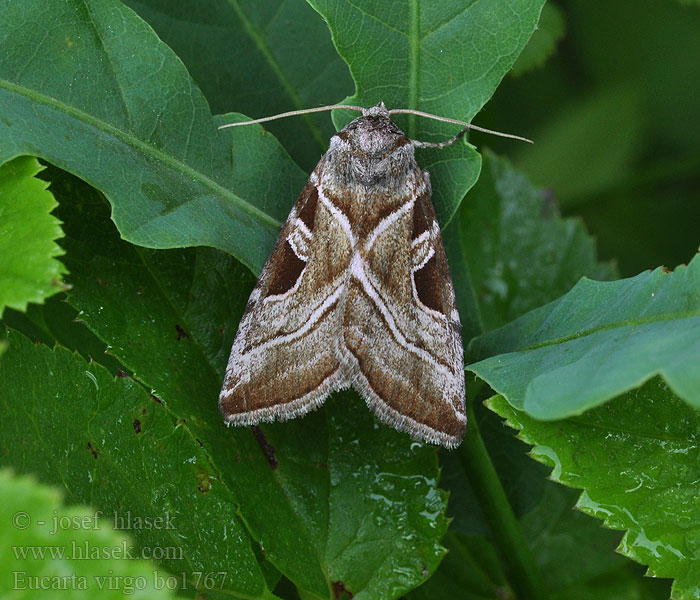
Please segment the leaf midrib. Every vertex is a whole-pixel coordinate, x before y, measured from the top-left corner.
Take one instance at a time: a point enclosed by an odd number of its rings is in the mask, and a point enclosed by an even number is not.
[[[573,340],[592,335],[599,332],[608,330],[619,329],[630,326],[636,327],[650,323],[669,321],[684,319],[695,317],[700,317],[700,309],[695,311],[675,313],[670,313],[651,317],[630,319],[612,323],[552,339],[522,347],[507,353],[517,353],[540,349],[541,348],[565,343]]]
[[[145,154],[200,183],[203,187],[210,188],[216,196],[227,199],[267,227],[277,230],[282,224],[274,218],[235,194],[198,170],[166,153],[148,144],[137,137],[126,132],[84,111],[34,90],[13,83],[5,79],[0,79],[0,87],[34,102],[40,104],[95,128],[105,134],[110,135],[138,151]],[[180,205],[186,205],[188,200]]]
[[[566,419],[580,427],[593,430],[619,433],[644,439],[673,442],[688,442],[687,436],[677,435],[678,436],[655,434],[631,430],[609,424],[600,424],[586,421],[580,416],[573,416]]]
[[[265,60],[298,111],[299,110],[306,108],[302,103],[299,95],[271,51],[262,34],[254,25],[242,8],[238,0],[229,0],[230,4],[240,21],[246,33]],[[312,136],[319,146],[322,151],[325,151],[326,141],[320,130],[308,114],[302,116]],[[273,20],[277,18],[276,13]]]

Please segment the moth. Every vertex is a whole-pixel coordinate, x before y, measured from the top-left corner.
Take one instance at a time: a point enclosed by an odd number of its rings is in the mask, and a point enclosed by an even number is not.
[[[319,407],[332,392],[353,386],[381,421],[420,440],[453,448],[460,444],[466,429],[465,386],[460,318],[439,227],[432,204],[429,173],[418,166],[413,151],[418,147],[443,147],[460,138],[467,128],[449,141],[435,144],[410,140],[390,118],[390,113],[382,102],[368,109],[340,106],[327,108],[354,108],[363,114],[334,135],[295,204],[252,293],[233,344],[219,400],[221,415],[228,425],[256,425],[260,422],[295,418]]]

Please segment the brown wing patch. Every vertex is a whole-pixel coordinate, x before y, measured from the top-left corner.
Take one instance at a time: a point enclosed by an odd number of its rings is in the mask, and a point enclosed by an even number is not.
[[[458,417],[456,413],[464,413],[464,388],[461,355],[453,356],[455,348],[450,344],[452,332],[439,329],[432,323],[432,332],[441,335],[434,341],[445,344],[442,353],[435,353],[436,347],[422,348],[413,340],[397,337],[391,328],[406,327],[406,323],[387,324],[382,317],[382,312],[357,280],[352,280],[348,294],[347,315],[344,325],[345,346],[356,362],[358,374],[353,384],[380,419],[394,427],[408,432],[415,436],[452,447],[458,444],[465,432],[465,420]],[[420,357],[429,352],[439,359],[432,363]],[[455,372],[449,373],[455,365],[446,362],[454,359],[460,368]],[[405,331],[410,335],[418,331]]]
[[[315,217],[318,200],[318,191],[317,187],[309,183],[310,188],[308,199],[302,208],[299,213],[299,217],[309,230],[312,232],[314,227]]]
[[[292,288],[297,281],[306,264],[306,262],[297,257],[289,242],[285,240],[281,251],[281,255],[277,261],[271,266],[273,270],[270,276],[270,280],[265,297],[283,294]]]
[[[413,224],[412,239],[417,239],[423,232],[427,231],[431,224],[432,220],[429,215],[426,214],[424,207],[426,203],[426,199],[425,198],[421,198],[416,201],[413,213]],[[430,199],[427,199],[427,202],[430,203]],[[432,215],[433,219],[434,215]]]
[[[338,361],[330,354],[309,355],[304,338],[288,345],[272,350],[267,358],[267,364],[253,366],[257,375],[263,377],[274,368],[276,376],[267,378],[263,384],[257,377],[238,385],[233,392],[221,396],[220,409],[223,415],[234,415],[256,410],[272,409],[304,397],[316,390],[327,380],[338,371]],[[289,361],[293,357],[305,368],[290,373],[281,363]]]
[[[423,305],[440,313],[445,314],[443,303],[443,283],[438,269],[435,253],[426,263],[423,267],[415,271],[413,274],[414,281],[418,298]]]
[[[317,185],[321,185],[322,162],[318,166],[292,210],[283,230],[252,294],[233,345],[219,401],[220,410],[227,424],[248,424],[277,419],[282,420],[303,414],[321,405],[331,391],[347,386],[347,380],[334,353],[334,347],[340,334],[338,308],[342,287],[337,272],[343,273],[349,265],[349,252],[336,239],[339,228],[332,215],[321,201]]]
[[[302,259],[297,253],[290,243],[290,238],[299,231],[295,218],[290,218],[280,238],[281,249],[273,251],[274,260],[270,260],[270,269],[269,282],[265,293],[265,297],[283,294],[292,289],[297,282],[307,262],[305,254],[301,252]],[[299,198],[298,219],[302,221],[309,232],[313,233],[318,202],[318,188],[309,181]]]
[[[413,223],[412,240],[415,240],[426,232],[430,232],[428,241],[433,251],[432,256],[419,268],[412,272],[414,284],[419,301],[426,307],[447,316],[450,310],[450,294],[446,294],[446,283],[451,281],[442,243],[439,235],[434,211],[429,197],[423,196],[416,200],[413,215]],[[435,226],[434,232],[429,231]]]
[[[342,327],[346,353],[343,358],[345,365],[356,374],[353,385],[382,420],[421,439],[453,447],[459,443],[465,431],[465,417],[463,354],[458,322],[454,318],[454,295],[442,243],[429,196],[424,193],[414,201],[410,195],[396,208],[393,217],[378,229],[367,232],[358,244],[360,252],[354,263],[344,308]],[[374,198],[364,199],[367,206]]]

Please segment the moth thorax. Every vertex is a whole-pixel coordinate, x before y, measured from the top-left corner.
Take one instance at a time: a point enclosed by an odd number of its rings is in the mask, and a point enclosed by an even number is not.
[[[355,152],[371,155],[375,158],[381,159],[382,155],[390,153],[408,141],[404,133],[388,117],[378,116],[363,116],[352,122],[345,130],[348,134],[347,140]]]
[[[365,186],[377,185],[383,187],[396,184],[396,178],[402,178],[407,170],[415,169],[415,160],[413,156],[413,145],[387,115],[365,115],[353,121],[331,139],[328,157],[333,163],[340,180],[348,184],[356,183]]]

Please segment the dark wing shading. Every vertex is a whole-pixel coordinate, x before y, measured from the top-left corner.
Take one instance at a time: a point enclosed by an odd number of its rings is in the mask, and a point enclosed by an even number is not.
[[[319,199],[318,174],[323,166],[320,162],[291,212],[272,253],[251,296],[233,345],[219,402],[220,409],[225,421],[231,424],[250,424],[278,419],[283,420],[303,414],[320,405],[331,391],[348,385],[334,350],[340,338],[339,303],[344,292],[345,278],[350,259],[350,245],[337,222]],[[331,249],[328,240],[334,240]]]
[[[360,256],[354,258],[343,318],[343,336],[348,355],[345,360],[354,364],[353,385],[361,392],[368,404],[383,421],[420,439],[454,448],[461,442],[466,426],[463,355],[460,323],[452,284],[439,229],[429,195],[427,181],[414,203],[412,195],[406,196],[392,213],[365,229],[365,236],[359,246]]]

